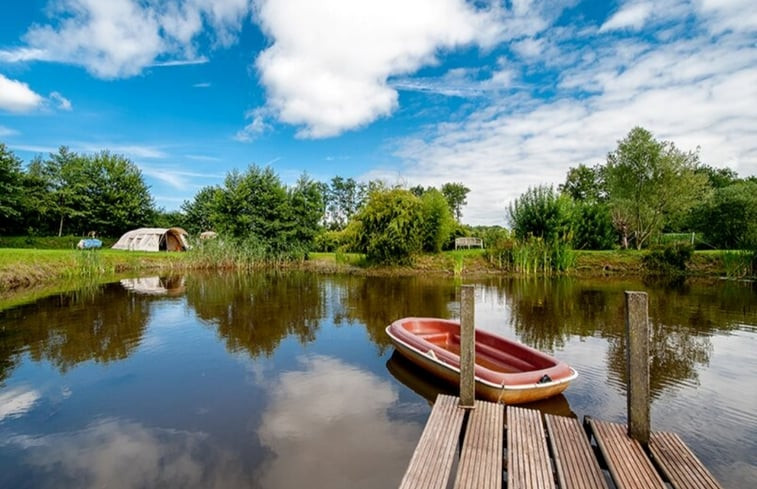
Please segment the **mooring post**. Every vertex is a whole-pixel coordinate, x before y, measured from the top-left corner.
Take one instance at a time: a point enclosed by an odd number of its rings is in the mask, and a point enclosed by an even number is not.
[[[460,333],[460,407],[467,408],[473,408],[475,404],[475,381],[474,377],[475,355],[475,330],[474,325],[475,289],[473,285],[463,285],[461,288],[461,310]]]
[[[630,437],[638,441],[644,446],[648,446],[650,434],[650,399],[649,376],[649,330],[647,292],[625,291],[626,312],[627,365],[628,382],[627,387],[627,403],[628,433]]]

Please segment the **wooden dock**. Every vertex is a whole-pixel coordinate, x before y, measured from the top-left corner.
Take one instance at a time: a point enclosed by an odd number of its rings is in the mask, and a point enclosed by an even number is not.
[[[539,411],[475,400],[475,409],[460,409],[458,397],[439,395],[400,486],[401,489],[446,489],[454,473],[454,489],[499,489],[652,489],[722,489],[718,483],[678,436],[672,433],[652,432],[648,451],[627,435],[626,425],[586,419],[583,425],[575,418],[543,414]]]

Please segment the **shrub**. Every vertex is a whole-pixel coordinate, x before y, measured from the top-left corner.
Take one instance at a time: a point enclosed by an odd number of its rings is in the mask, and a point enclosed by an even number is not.
[[[690,244],[683,242],[678,242],[652,247],[642,258],[642,263],[647,272],[657,274],[679,275],[685,272],[693,253],[693,249]]]

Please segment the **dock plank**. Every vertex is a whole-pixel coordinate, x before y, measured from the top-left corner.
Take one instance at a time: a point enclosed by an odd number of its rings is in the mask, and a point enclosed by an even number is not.
[[[465,414],[465,410],[458,407],[459,401],[457,397],[440,394],[437,398],[424,430],[404,476],[400,484],[400,489],[446,489],[450,474]]]
[[[560,489],[608,489],[607,483],[590,445],[585,432],[577,419],[546,414],[545,419],[553,454]]]
[[[512,406],[507,406],[507,457],[508,489],[554,489],[555,485],[548,452],[545,434],[540,412]]]
[[[665,485],[639,443],[628,436],[626,425],[589,419],[589,424],[615,484],[618,489],[664,489]]]
[[[482,401],[476,401],[475,409],[470,412],[454,489],[500,489],[502,485],[502,471],[504,427],[504,409],[503,405]]]
[[[650,451],[653,459],[675,489],[723,489],[711,474],[685,444],[677,434],[665,432],[651,433],[650,444]]]

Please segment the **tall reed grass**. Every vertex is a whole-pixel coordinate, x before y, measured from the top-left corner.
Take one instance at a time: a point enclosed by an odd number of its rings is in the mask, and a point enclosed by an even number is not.
[[[294,247],[285,250],[272,248],[264,243],[254,238],[232,239],[219,237],[219,238],[201,241],[188,251],[188,264],[190,268],[211,269],[248,269],[272,267],[279,267],[290,263],[304,260],[307,254],[305,249]]]
[[[757,277],[757,250],[753,251],[745,251],[724,251],[722,255],[723,267],[728,278],[737,279],[752,278]]]
[[[573,268],[575,264],[576,256],[574,251],[567,242],[559,240],[549,243],[540,238],[532,238],[523,241],[514,239],[500,241],[493,247],[486,250],[485,255],[489,262],[501,269],[524,275],[545,275],[567,271]]]

